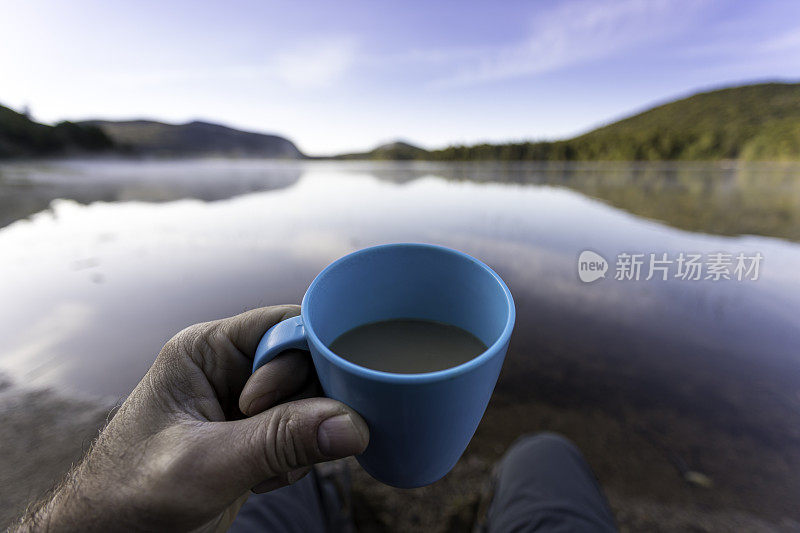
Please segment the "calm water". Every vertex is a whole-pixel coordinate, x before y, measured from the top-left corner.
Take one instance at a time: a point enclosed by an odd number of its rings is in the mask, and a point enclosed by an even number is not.
[[[544,405],[582,416],[598,412],[642,435],[680,471],[682,465],[712,475],[720,491],[732,496],[720,504],[774,509],[774,515],[798,517],[790,502],[800,497],[800,223],[800,167],[773,165],[734,167],[703,165],[584,165],[580,166],[281,163],[257,161],[198,161],[190,162],[112,162],[23,163],[0,165],[0,296],[0,370],[17,381],[103,395],[125,395],[140,379],[165,341],[188,324],[231,315],[256,306],[299,301],[314,274],[335,258],[371,244],[399,241],[431,242],[457,248],[488,262],[508,283],[518,306],[518,324],[496,394],[478,437],[506,414]],[[618,253],[664,254],[673,259],[680,253],[763,255],[758,280],[689,281],[671,278],[647,280],[647,254],[640,281],[614,279]],[[577,259],[582,250],[592,250],[610,261],[606,278],[585,284],[578,279]],[[510,433],[530,428],[515,414],[518,424],[504,425]],[[609,452],[625,455],[624,442]],[[734,473],[757,459],[740,477]],[[763,490],[766,504],[752,495]]]

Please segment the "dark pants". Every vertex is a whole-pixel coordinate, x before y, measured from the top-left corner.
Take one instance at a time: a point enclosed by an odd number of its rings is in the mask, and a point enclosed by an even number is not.
[[[487,528],[489,532],[616,532],[613,516],[601,489],[590,468],[575,445],[565,438],[554,434],[543,433],[521,438],[512,446],[499,463],[493,497],[488,511]],[[329,493],[318,482],[316,476],[309,475],[293,485],[262,495],[253,495],[242,508],[230,531],[236,533],[250,533],[258,531],[293,532],[331,532]]]
[[[263,494],[252,494],[241,508],[228,533],[253,533],[257,532],[284,533],[320,533],[324,532],[339,533],[353,529],[342,526],[341,519],[337,512],[340,504],[336,489],[328,483],[321,483],[316,472],[313,468],[310,473],[294,484]]]
[[[514,444],[501,460],[492,501],[488,511],[487,524],[489,532],[617,532],[612,514],[594,474],[576,446],[564,437],[549,432],[536,435],[523,437]]]

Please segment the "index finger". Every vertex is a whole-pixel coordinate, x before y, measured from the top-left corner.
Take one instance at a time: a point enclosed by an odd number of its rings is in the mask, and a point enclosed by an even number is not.
[[[220,320],[218,324],[219,331],[232,342],[235,347],[250,360],[252,360],[261,337],[274,325],[284,320],[300,314],[300,305],[286,304],[282,305],[258,308],[229,318]]]

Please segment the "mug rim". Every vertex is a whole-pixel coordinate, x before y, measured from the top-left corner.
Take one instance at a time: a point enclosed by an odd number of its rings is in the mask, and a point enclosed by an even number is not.
[[[372,380],[393,383],[419,383],[432,382],[455,377],[468,372],[483,364],[497,354],[509,340],[515,323],[515,305],[510,291],[501,277],[485,263],[461,251],[439,245],[424,243],[401,242],[376,245],[361,249],[341,257],[328,265],[314,278],[306,292],[301,303],[301,317],[307,338],[326,359],[347,371]],[[446,369],[422,373],[396,373],[370,369],[351,362],[334,353],[317,335],[308,316],[309,298],[322,277],[343,262],[355,256],[372,253],[384,248],[417,248],[430,249],[456,256],[476,265],[493,278],[505,295],[507,307],[507,320],[502,332],[495,341],[477,356],[463,363]]]

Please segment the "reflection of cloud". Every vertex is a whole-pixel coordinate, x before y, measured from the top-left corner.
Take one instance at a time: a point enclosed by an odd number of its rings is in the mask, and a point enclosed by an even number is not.
[[[443,87],[457,86],[508,79],[537,74],[603,57],[637,44],[655,40],[690,22],[692,12],[703,6],[705,2],[679,2],[630,0],[618,1],[592,1],[580,0],[559,5],[538,15],[528,38],[514,45],[476,50],[466,56],[462,52],[454,51],[451,57],[456,67],[455,72],[434,82],[434,86]]]
[[[355,242],[350,238],[332,229],[328,230],[321,228],[308,228],[293,235],[291,252],[294,257],[300,260],[317,264],[324,264],[359,249]]]
[[[15,375],[24,377],[26,382],[33,378],[42,378],[46,373],[54,371],[58,366],[57,355],[57,347],[66,340],[73,337],[77,332],[87,331],[89,322],[93,315],[93,310],[89,305],[72,301],[65,301],[58,304],[32,323],[27,329],[19,334],[19,341],[16,347],[3,354],[3,366]]]
[[[606,280],[600,281],[600,289],[591,287],[579,281],[576,271],[577,250],[556,250],[546,246],[501,239],[465,235],[457,239],[450,238],[448,244],[458,249],[465,250],[480,258],[499,258],[500,264],[494,265],[510,285],[513,292],[520,292],[521,301],[535,301],[550,308],[567,309],[575,315],[589,315],[601,318],[609,325],[632,324],[642,321],[642,317],[654,317],[659,310],[660,301],[657,293],[648,291],[646,286],[617,283]],[[613,273],[606,276],[613,279]]]

